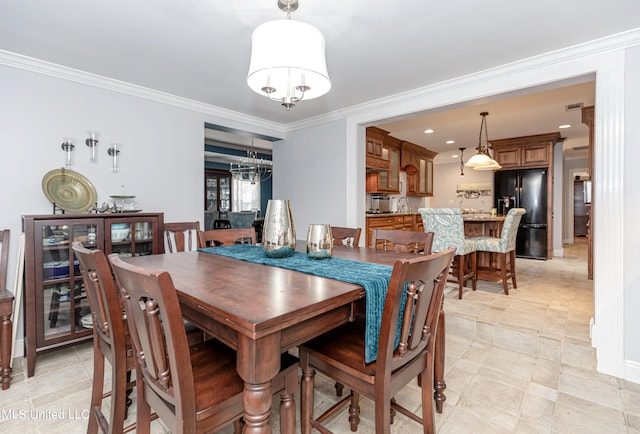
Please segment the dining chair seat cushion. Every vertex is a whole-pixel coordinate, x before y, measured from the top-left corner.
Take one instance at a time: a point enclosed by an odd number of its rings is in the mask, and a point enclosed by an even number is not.
[[[497,252],[499,253],[507,251],[504,248],[504,243],[501,243],[502,239],[494,237],[483,236],[481,237],[472,237],[473,242],[475,242],[477,251]]]
[[[503,225],[500,238],[492,237],[476,237],[470,238],[475,244],[476,250],[503,253],[510,252],[516,248],[516,241],[518,228],[521,218],[526,212],[526,210],[522,208],[512,208],[508,213]]]

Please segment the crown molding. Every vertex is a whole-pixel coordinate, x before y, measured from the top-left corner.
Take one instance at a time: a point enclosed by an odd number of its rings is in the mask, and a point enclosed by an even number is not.
[[[223,118],[281,132],[286,132],[282,124],[251,116],[197,101],[122,81],[75,69],[0,49],[0,65],[3,65],[70,81],[149,100],[209,115]]]

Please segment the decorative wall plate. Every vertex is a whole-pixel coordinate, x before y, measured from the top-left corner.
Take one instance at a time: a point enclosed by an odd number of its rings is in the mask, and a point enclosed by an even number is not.
[[[92,206],[96,206],[97,194],[96,189],[88,179],[79,173],[69,169],[62,168],[60,169],[55,169],[45,174],[42,180],[42,185],[43,191],[47,198],[59,208],[67,212],[85,212]]]

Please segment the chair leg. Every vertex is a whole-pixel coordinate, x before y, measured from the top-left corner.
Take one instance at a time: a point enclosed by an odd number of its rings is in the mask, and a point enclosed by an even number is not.
[[[113,360],[112,367],[112,376],[110,420],[109,423],[110,427],[109,432],[120,432],[124,424],[125,414],[128,413],[126,404],[127,398],[127,382],[126,359],[123,355],[123,360]],[[118,357],[114,355],[114,359]]]
[[[353,433],[357,431],[360,420],[359,416],[360,412],[359,400],[360,394],[352,390],[351,397],[351,402],[349,406],[349,417],[348,419],[350,424],[350,428]],[[389,410],[391,409],[387,409],[387,414],[390,415]]]
[[[286,375],[285,382],[285,387],[281,393],[280,412],[280,434],[295,434],[295,418],[296,420],[295,409],[294,394],[298,385],[297,374],[297,370],[292,370]]]
[[[464,281],[465,259],[465,255],[458,255],[458,277],[459,295],[459,299],[462,299]]]
[[[302,371],[301,386],[301,393],[300,416],[301,430],[302,434],[310,434],[311,430],[311,419],[313,418],[314,398],[314,382],[315,370],[311,368],[308,362],[308,354],[304,353],[305,354],[300,353],[300,366]]]
[[[336,382],[335,385],[336,392],[336,396],[341,397],[343,394],[344,385],[338,382]]]
[[[505,294],[508,295],[508,282],[506,268],[507,254],[505,253],[501,253],[499,254],[500,260],[500,265],[503,288]]]
[[[145,397],[145,388],[144,379],[139,364],[136,362],[136,398],[136,434],[150,434],[151,414],[151,409]]]
[[[471,255],[471,270],[473,274],[472,279],[472,290],[476,292],[477,286],[477,254],[474,250],[470,255]]]
[[[433,405],[434,405],[434,401],[431,388],[428,386],[433,382],[434,376],[433,365],[434,367],[433,351],[429,351],[427,355],[427,366],[421,374],[421,377],[425,377],[422,382],[426,384],[421,388],[422,410],[423,433],[435,433],[435,421]]]
[[[513,288],[517,288],[516,277],[516,267],[515,263],[516,261],[516,257],[515,250],[510,251],[510,260],[511,276],[512,280]]]
[[[101,407],[103,397],[104,379],[104,368],[105,364],[103,355],[98,348],[97,337],[94,336],[94,357],[93,380],[90,407],[89,418],[87,430],[87,434],[93,434],[97,433],[99,424],[98,419],[98,415],[101,414],[96,411],[96,407],[98,411]]]

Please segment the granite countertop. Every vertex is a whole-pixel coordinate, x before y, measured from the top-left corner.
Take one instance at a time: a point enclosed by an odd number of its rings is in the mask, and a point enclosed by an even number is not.
[[[493,216],[488,214],[477,213],[479,214],[463,214],[463,221],[467,221],[471,222],[476,221],[504,221],[506,217],[505,215],[497,215]]]
[[[385,217],[400,216],[415,215],[419,215],[419,213],[415,212],[385,212],[383,213],[366,213],[366,217]]]

